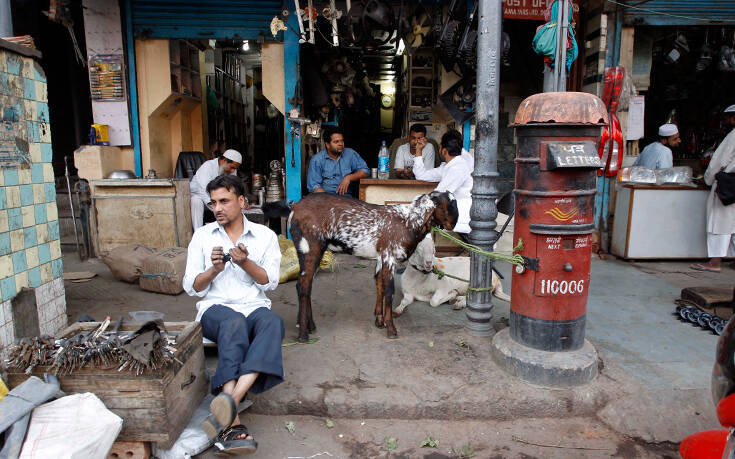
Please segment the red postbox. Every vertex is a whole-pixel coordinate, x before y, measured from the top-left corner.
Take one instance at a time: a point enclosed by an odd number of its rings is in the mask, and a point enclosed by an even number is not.
[[[590,276],[591,236],[594,231],[594,205],[597,171],[602,165],[598,153],[601,128],[608,123],[607,109],[599,98],[591,94],[570,92],[535,94],[522,102],[517,112],[514,124],[518,141],[516,159],[514,246],[521,238],[524,246],[520,253],[526,258],[526,267],[517,267],[513,274],[510,319],[510,335],[517,342],[532,348],[548,351],[573,351],[583,346],[587,302]]]

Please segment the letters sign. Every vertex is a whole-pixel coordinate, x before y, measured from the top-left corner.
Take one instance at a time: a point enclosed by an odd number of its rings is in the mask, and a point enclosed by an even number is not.
[[[594,142],[557,142],[548,144],[548,149],[547,166],[549,170],[560,168],[598,168],[602,167]]]

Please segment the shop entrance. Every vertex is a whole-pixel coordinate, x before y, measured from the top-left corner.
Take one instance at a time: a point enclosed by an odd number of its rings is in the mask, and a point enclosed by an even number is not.
[[[712,26],[700,27],[636,27],[636,47],[646,47],[651,53],[650,87],[644,87],[646,81],[636,80],[645,89],[638,92],[645,96],[645,137],[640,143],[641,149],[656,139],[658,126],[665,123],[678,124],[682,142],[673,152],[674,166],[691,166],[695,175],[703,173],[711,154],[727,133],[722,123],[722,110],[735,101],[735,58],[732,51],[735,46],[735,30],[731,27]]]

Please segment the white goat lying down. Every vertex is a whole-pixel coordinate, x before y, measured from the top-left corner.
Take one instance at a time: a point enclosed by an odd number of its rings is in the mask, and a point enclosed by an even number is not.
[[[470,257],[452,257],[436,258],[434,244],[429,236],[420,242],[408,261],[406,269],[401,278],[401,286],[403,293],[403,298],[399,306],[393,310],[394,314],[401,314],[407,306],[415,301],[428,301],[432,307],[437,307],[446,302],[454,301],[453,309],[457,310],[466,307],[466,294],[469,283],[445,276],[440,279],[438,275],[431,272],[433,267],[437,267],[440,271],[465,279],[470,279]],[[502,300],[510,302],[510,296],[503,293],[502,284],[494,271],[492,277],[493,295]]]

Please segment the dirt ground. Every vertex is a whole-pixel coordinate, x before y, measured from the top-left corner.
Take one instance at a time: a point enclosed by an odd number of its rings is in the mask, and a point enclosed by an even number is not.
[[[676,443],[648,443],[620,434],[592,415],[579,416],[570,411],[569,417],[536,417],[544,411],[514,407],[514,399],[527,399],[540,407],[545,397],[533,398],[542,389],[513,382],[508,375],[494,374],[490,385],[473,366],[491,364],[486,351],[481,349],[470,359],[455,349],[455,336],[463,336],[464,311],[453,311],[447,306],[434,309],[417,302],[396,322],[401,338],[386,341],[384,332],[371,326],[374,291],[370,262],[339,254],[337,273],[320,273],[315,283],[315,317],[321,342],[313,346],[294,346],[283,353],[287,366],[287,382],[258,397],[243,419],[260,445],[254,458],[460,458],[533,458],[678,457]],[[65,282],[69,323],[84,313],[98,320],[108,315],[114,319],[131,311],[152,310],[162,312],[166,321],[190,321],[194,317],[196,300],[184,294],[174,296],[145,292],[136,285],[118,282],[100,260],[79,261],[74,253],[65,255],[64,271],[91,271],[98,275],[89,282]],[[269,295],[287,327],[286,343],[295,340],[297,303],[294,282],[289,282]],[[476,420],[452,411],[452,398],[477,400],[476,412],[487,412],[488,419]],[[410,377],[411,381],[391,381],[390,366],[412,364],[417,368],[403,369],[398,378]],[[508,303],[496,302],[495,318],[507,317]],[[560,399],[583,401],[586,393],[562,393]],[[308,406],[298,406],[311,396],[321,403]],[[438,443],[435,447],[420,446],[429,436]],[[216,356],[206,360],[210,373],[216,363]],[[488,398],[479,396],[481,390],[494,391]],[[426,348],[429,339],[437,341],[430,351]],[[510,292],[509,274],[505,282],[505,292]],[[211,449],[199,457],[215,457]],[[293,434],[286,429],[286,423],[293,423]],[[441,361],[431,362],[431,356],[440,356]],[[355,370],[356,378],[344,378]],[[492,413],[496,410],[506,410],[504,414]],[[616,382],[608,377],[607,386]],[[330,386],[323,381],[337,381]]]

